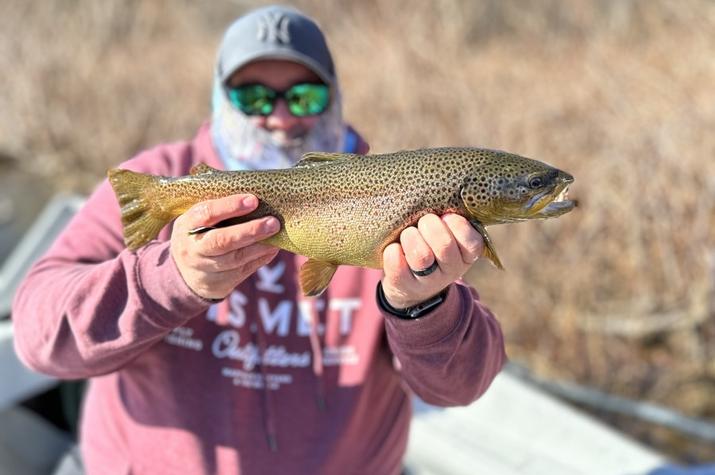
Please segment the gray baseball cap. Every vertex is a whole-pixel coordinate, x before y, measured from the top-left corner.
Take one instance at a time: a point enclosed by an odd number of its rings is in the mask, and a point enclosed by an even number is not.
[[[254,10],[238,18],[226,31],[219,50],[218,59],[218,74],[221,81],[225,82],[235,71],[252,61],[262,59],[283,59],[301,63],[316,73],[325,82],[332,85],[336,79],[333,61],[324,36],[316,22],[296,9],[284,6],[269,6]]]

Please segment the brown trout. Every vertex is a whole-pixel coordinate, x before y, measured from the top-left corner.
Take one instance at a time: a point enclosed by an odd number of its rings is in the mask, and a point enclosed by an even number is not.
[[[456,213],[466,218],[485,240],[485,255],[498,269],[503,267],[485,226],[539,218],[552,218],[568,212],[576,205],[566,195],[573,176],[541,162],[502,151],[472,148],[437,148],[372,155],[360,155],[337,153],[308,153],[291,169],[223,172],[202,164],[195,166],[189,176],[175,177],[154,176],[120,169],[109,170],[108,176],[121,207],[125,243],[130,250],[135,250],[155,238],[163,227],[198,202],[239,193],[252,193],[259,198],[259,207],[248,215],[221,222],[221,227],[268,215],[278,217],[282,230],[263,242],[309,258],[300,270],[300,282],[304,295],[318,295],[326,288],[338,266],[343,264],[382,269],[382,253],[387,245],[398,240],[402,230],[414,224],[425,214]]]

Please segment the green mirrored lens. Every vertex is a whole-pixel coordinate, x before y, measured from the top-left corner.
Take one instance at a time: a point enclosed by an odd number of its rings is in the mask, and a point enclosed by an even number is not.
[[[269,115],[273,112],[275,103],[278,97],[285,98],[290,113],[299,117],[311,116],[323,113],[328,106],[330,99],[329,87],[325,84],[301,83],[293,86],[284,93],[277,92],[270,88],[261,84],[250,84],[228,89],[228,96],[233,105],[247,115]]]
[[[328,107],[330,95],[328,86],[324,84],[318,84],[307,83],[303,84],[297,84],[293,86],[284,94],[290,111],[293,115],[301,117],[321,114]]]
[[[240,86],[229,90],[229,97],[232,103],[241,111],[249,115],[268,115],[273,111],[273,107],[276,95],[274,91],[260,84]]]

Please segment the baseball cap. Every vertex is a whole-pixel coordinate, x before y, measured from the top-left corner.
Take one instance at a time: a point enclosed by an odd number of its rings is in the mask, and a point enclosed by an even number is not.
[[[262,59],[283,59],[298,62],[312,70],[325,82],[332,85],[335,80],[334,64],[324,36],[316,22],[293,7],[274,5],[254,10],[238,18],[226,31],[219,50],[218,61],[218,76],[223,83],[237,70],[252,61]]]

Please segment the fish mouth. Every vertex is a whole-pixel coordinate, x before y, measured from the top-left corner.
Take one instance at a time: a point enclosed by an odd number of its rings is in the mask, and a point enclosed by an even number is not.
[[[575,180],[570,174],[557,170],[553,185],[547,189],[540,192],[530,198],[524,207],[529,218],[548,218],[561,215],[573,209],[577,205],[576,201],[568,200],[568,193],[570,184]]]
[[[542,206],[534,215],[535,218],[548,218],[558,216],[567,213],[576,207],[577,201],[568,199],[569,186],[572,180],[558,185],[552,192],[541,197],[546,202],[545,206]],[[553,198],[549,200],[552,196]]]

